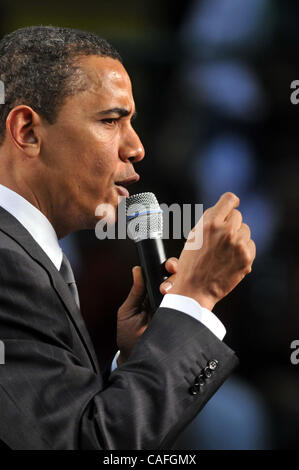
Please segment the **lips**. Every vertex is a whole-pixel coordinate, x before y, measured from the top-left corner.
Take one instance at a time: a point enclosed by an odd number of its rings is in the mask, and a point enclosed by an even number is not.
[[[130,196],[129,192],[125,187],[120,185],[116,183],[115,184],[116,188],[119,195],[127,198]]]
[[[115,185],[120,196],[129,197],[129,192],[126,187],[132,184],[133,184],[139,180],[140,178],[138,174],[136,174],[130,177],[126,178],[125,178],[115,182]]]

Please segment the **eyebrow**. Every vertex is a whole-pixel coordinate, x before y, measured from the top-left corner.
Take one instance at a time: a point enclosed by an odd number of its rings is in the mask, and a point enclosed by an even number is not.
[[[121,117],[129,116],[130,112],[128,109],[124,108],[114,107],[116,108],[113,108],[101,111],[96,114],[102,115],[117,114]],[[137,115],[137,112],[136,109],[132,116],[132,119],[135,119]]]

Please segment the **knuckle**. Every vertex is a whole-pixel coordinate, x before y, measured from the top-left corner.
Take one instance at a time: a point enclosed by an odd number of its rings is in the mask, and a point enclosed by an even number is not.
[[[242,214],[239,210],[235,209],[234,210],[234,211],[237,217],[238,216],[242,222],[243,219]]]
[[[239,199],[234,193],[230,192],[227,192],[223,194],[223,198],[225,198],[228,203],[234,203],[238,201],[239,201]]]
[[[239,253],[241,264],[244,270],[250,268],[252,261],[251,255],[250,254],[248,250],[241,244],[239,244]]]
[[[245,223],[243,223],[242,226],[243,230],[248,234],[250,235],[251,233],[250,227]]]
[[[241,259],[244,259],[245,255],[245,251],[243,242],[241,241],[243,240],[238,239],[235,244],[235,249],[237,253]]]
[[[227,243],[232,244],[234,240],[234,235],[235,235],[234,231],[232,227],[228,227],[225,233],[224,238]]]
[[[172,266],[177,264],[178,261],[177,258],[174,257],[170,257],[169,259],[168,257],[167,264],[168,265]]]
[[[206,209],[203,214],[205,215],[209,215],[211,212],[211,207],[210,207]]]
[[[217,229],[218,231],[219,225],[215,219],[211,219],[207,221],[205,225],[207,230],[210,232],[215,232]]]
[[[252,271],[252,267],[251,266],[247,266],[244,270],[244,274],[246,275],[250,273]]]
[[[203,214],[203,219],[206,220],[204,221],[209,220],[210,216],[211,218],[212,212],[212,208],[209,208],[205,210]]]

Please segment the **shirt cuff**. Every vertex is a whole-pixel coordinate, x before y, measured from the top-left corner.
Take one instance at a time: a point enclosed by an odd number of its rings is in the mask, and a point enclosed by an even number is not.
[[[118,357],[120,353],[120,351],[118,351],[114,357],[114,358],[111,365],[111,373],[118,367],[117,360]]]
[[[203,324],[213,333],[220,339],[218,340],[223,340],[226,333],[226,329],[220,320],[209,310],[203,307],[194,299],[184,296],[176,294],[165,294],[161,303],[159,307],[175,309],[182,312],[186,314],[191,316]],[[111,374],[118,366],[117,361],[120,351],[118,351],[114,357],[111,366]]]
[[[174,309],[182,312],[191,316],[203,324],[208,328],[222,341],[226,333],[226,329],[220,320],[209,310],[201,306],[195,299],[181,295],[175,294],[165,294],[162,301],[160,307]]]

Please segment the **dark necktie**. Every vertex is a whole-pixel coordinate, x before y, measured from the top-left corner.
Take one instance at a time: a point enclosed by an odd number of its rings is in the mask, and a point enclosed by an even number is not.
[[[69,261],[64,252],[63,254],[63,258],[62,263],[60,268],[60,272],[65,281],[68,285],[77,305],[80,310],[80,304],[78,292],[73,272]]]

